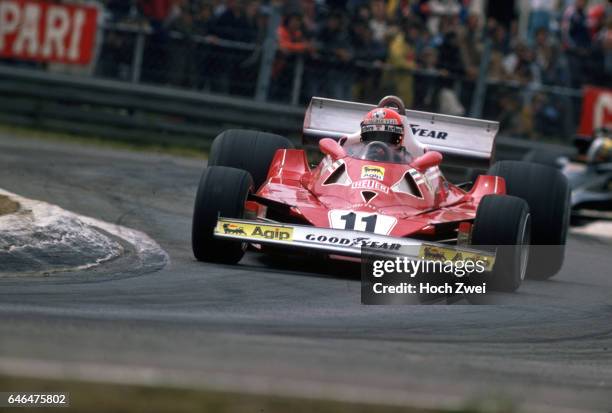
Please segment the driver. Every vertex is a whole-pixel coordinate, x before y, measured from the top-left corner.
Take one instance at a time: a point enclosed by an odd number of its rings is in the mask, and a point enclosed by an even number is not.
[[[350,146],[360,143],[368,147],[368,152],[367,157],[372,160],[399,162],[404,162],[419,156],[425,153],[424,149],[416,139],[405,139],[406,132],[402,117],[394,107],[378,107],[367,113],[360,125],[360,131],[346,136],[339,141],[342,146]],[[381,145],[376,145],[377,141]]]
[[[397,149],[403,148],[404,128],[401,116],[395,110],[388,108],[379,108],[369,111],[361,123],[361,133],[360,138],[361,142],[367,143],[376,141],[386,143],[391,147]]]
[[[592,164],[612,162],[612,137],[607,129],[603,128],[594,134],[595,138],[589,148],[587,155],[587,162]]]
[[[367,113],[361,124],[360,132],[358,136],[359,142],[367,146],[368,149],[367,158],[375,161],[385,161],[398,162],[405,158],[406,154],[406,150],[403,145],[404,135],[404,127],[401,116],[396,110],[389,108],[377,108]],[[353,141],[357,140],[355,135]]]

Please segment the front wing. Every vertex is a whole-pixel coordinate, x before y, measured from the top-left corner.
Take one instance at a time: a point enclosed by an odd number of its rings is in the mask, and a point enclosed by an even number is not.
[[[486,262],[488,271],[492,270],[495,260],[495,254],[488,251],[481,251],[469,248],[407,238],[399,238],[357,231],[322,228],[300,225],[274,223],[225,218],[219,217],[214,232],[215,237],[257,244],[282,246],[290,248],[308,250],[345,256],[361,257],[363,247],[383,252],[405,256],[414,259],[440,261],[452,261],[459,257],[463,260],[482,260]]]

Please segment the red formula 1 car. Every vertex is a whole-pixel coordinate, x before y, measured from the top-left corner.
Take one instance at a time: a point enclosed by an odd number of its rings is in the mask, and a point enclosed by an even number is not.
[[[318,252],[331,257],[360,257],[364,246],[392,252],[404,246],[414,246],[413,259],[489,254],[496,277],[495,289],[515,291],[526,274],[543,279],[554,275],[562,266],[569,215],[569,190],[566,179],[560,172],[547,166],[511,161],[498,162],[472,184],[452,185],[443,174],[439,166],[469,166],[489,164],[499,124],[494,122],[405,110],[402,101],[395,97],[386,97],[376,106],[314,97],[306,113],[303,134],[305,142],[317,142],[324,158],[316,167],[311,168],[304,150],[297,149],[284,137],[256,131],[228,130],[214,140],[208,163],[199,184],[193,219],[192,248],[197,260],[221,263],[238,263],[249,245],[259,250],[286,248],[298,251]],[[556,250],[539,260],[530,245],[554,245]],[[507,245],[512,247],[502,255],[476,246]]]

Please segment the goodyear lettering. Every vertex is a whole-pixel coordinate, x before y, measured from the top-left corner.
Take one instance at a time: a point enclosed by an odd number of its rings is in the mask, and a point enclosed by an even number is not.
[[[436,139],[444,140],[448,137],[448,133],[440,131],[433,130],[422,128],[418,125],[414,124],[409,124],[410,128],[413,135],[416,136],[426,137]]]
[[[327,244],[351,247],[364,247],[394,251],[401,249],[401,244],[394,243],[378,242],[374,241],[367,237],[346,238],[331,236],[308,234],[305,238],[310,241],[314,241]]]

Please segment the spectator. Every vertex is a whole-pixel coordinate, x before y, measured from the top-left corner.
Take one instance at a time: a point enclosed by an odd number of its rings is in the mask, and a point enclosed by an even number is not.
[[[245,72],[243,65],[249,58],[253,52],[240,48],[232,48],[220,43],[210,49],[217,58],[216,63],[218,74],[212,86],[213,92],[243,94],[250,87],[242,76]],[[258,29],[256,20],[247,18],[244,0],[226,0],[224,9],[213,22],[210,28],[210,34],[216,39],[252,44],[258,40]]]
[[[507,79],[508,76],[505,67],[503,63],[504,57],[503,53],[498,50],[492,50],[490,60],[488,72],[488,78],[492,81],[499,82]]]
[[[413,107],[414,109],[428,111],[438,111],[436,99],[440,88],[440,83],[438,80],[443,74],[438,69],[438,50],[432,47],[426,47],[418,58],[417,63],[422,72],[415,75],[415,97]]]
[[[313,50],[312,44],[307,40],[303,33],[302,17],[301,14],[295,13],[289,15],[284,18],[284,23],[279,28],[278,32],[279,46],[279,50],[286,55],[297,54],[301,54]]]
[[[580,88],[586,79],[585,72],[589,65],[587,61],[589,58],[589,49],[591,46],[591,36],[588,27],[586,11],[586,0],[575,0],[575,4],[568,6],[563,15],[562,32],[564,45],[567,51],[571,78],[571,83],[573,87]]]
[[[535,62],[538,68],[541,78],[543,84],[550,85],[564,84],[564,75],[563,77],[560,61],[560,50],[550,37],[550,34],[547,28],[541,27],[543,28],[538,29],[535,35],[535,45],[534,49],[535,55]]]
[[[351,62],[353,57],[351,48],[349,35],[343,20],[343,15],[337,11],[333,11],[328,17],[323,28],[319,33],[316,39],[317,43],[317,51],[327,68],[325,76],[317,78],[318,92],[339,99],[350,99],[353,73],[352,72]]]
[[[170,33],[170,37],[168,41],[168,48],[165,53],[172,64],[172,69],[168,75],[168,83],[175,86],[190,87],[194,82],[193,54],[195,49],[195,46],[191,38],[191,34],[193,31],[193,21],[190,6],[186,3],[176,3],[172,14],[173,18],[167,22],[167,28]]]
[[[317,9],[317,5],[315,0],[301,0],[301,10],[303,14],[303,26],[306,37],[314,37],[319,30],[319,22],[321,18],[320,14]]]
[[[510,50],[510,41],[507,30],[504,26],[500,25],[494,20],[490,18],[488,25],[489,36],[491,37],[492,44],[493,50],[499,51],[502,55],[506,55]]]
[[[386,90],[394,91],[404,102],[407,107],[411,107],[413,104],[414,93],[413,88],[413,75],[412,71],[416,68],[416,52],[409,35],[413,25],[419,25],[419,21],[410,20],[406,20],[402,26],[402,30],[395,35],[389,46],[389,52],[387,61],[388,66],[383,78],[383,83]]]
[[[196,42],[195,50],[194,87],[199,90],[211,91],[212,82],[216,74],[215,65],[216,56],[213,55],[211,45],[203,40],[208,38],[210,34],[214,19],[214,8],[212,4],[202,4],[195,12],[194,20],[192,26],[194,34],[198,36],[200,41]]]
[[[564,13],[563,20],[563,39],[566,47],[570,49],[587,49],[591,44],[591,37],[588,26],[586,11],[586,0],[575,0],[574,5],[568,6]]]
[[[588,26],[591,36],[591,38],[595,38],[599,32],[603,27],[605,22],[606,8],[605,4],[597,4],[592,6],[588,9],[587,22]]]
[[[447,33],[444,37],[443,43],[440,47],[439,68],[447,72],[452,75],[459,76],[463,76],[466,72],[465,66],[459,45],[457,33],[452,31]]]
[[[509,74],[508,78],[524,85],[534,82],[539,82],[539,78],[537,68],[533,51],[524,44],[519,44],[513,53],[509,54],[504,60],[505,71]]]
[[[371,0],[370,5],[370,9],[372,17],[370,21],[370,28],[373,34],[374,40],[378,42],[386,42],[388,37],[390,33],[390,27],[387,21],[385,10],[385,5],[384,0]]]
[[[354,59],[357,61],[372,63],[376,69],[356,67],[356,82],[353,97],[358,100],[365,101],[373,101],[379,98],[378,93],[378,82],[381,72],[378,68],[382,67],[384,61],[386,57],[386,45],[376,41],[368,24],[364,21],[357,21],[352,28],[351,44],[354,51]]]
[[[438,54],[437,49],[432,47],[428,47],[421,53],[419,61],[419,65],[422,71],[434,75],[439,75],[438,66]]]
[[[311,42],[305,36],[303,30],[303,19],[300,13],[294,12],[284,17],[283,21],[278,30],[278,36],[279,48],[274,65],[273,72],[272,97],[278,100],[284,100],[289,97],[288,91],[291,90],[296,63],[296,57],[314,53],[314,48]]]
[[[531,45],[535,40],[536,34],[539,30],[543,29],[547,31],[550,29],[550,21],[554,13],[558,6],[558,0],[530,0],[529,6],[530,6],[528,29],[528,41]]]
[[[136,5],[136,1],[106,0],[104,4],[105,8],[104,21],[110,27],[103,36],[98,59],[96,63],[95,74],[99,76],[119,79],[124,80],[131,80],[131,68],[135,43],[133,35],[114,29],[114,24],[128,22],[137,15]]]
[[[168,75],[170,66],[167,53],[169,40],[168,32],[166,26],[167,20],[170,16],[173,3],[171,0],[139,0],[139,6],[143,15],[147,19],[153,33],[148,37],[143,57],[142,75],[141,79],[145,82],[160,83],[165,83]]]
[[[479,15],[472,14],[468,16],[465,26],[459,28],[457,34],[461,52],[462,59],[465,65],[468,78],[473,79],[477,78],[482,50],[480,22]]]
[[[257,39],[257,28],[253,23],[247,19],[243,0],[226,0],[225,9],[214,22],[211,33],[221,39],[249,43],[254,43]]]
[[[466,75],[466,66],[462,55],[458,36],[455,31],[450,31],[445,34],[442,44],[439,49],[439,61],[438,66],[440,71],[452,77],[448,79],[441,79],[440,83],[441,87],[438,96],[438,101],[439,111],[446,114],[460,116],[465,114],[465,108],[455,90],[455,80]]]
[[[430,15],[430,11],[429,0],[418,0],[413,2],[412,3],[412,14],[421,19],[422,23],[426,24]]]

